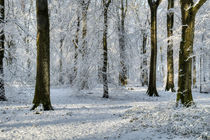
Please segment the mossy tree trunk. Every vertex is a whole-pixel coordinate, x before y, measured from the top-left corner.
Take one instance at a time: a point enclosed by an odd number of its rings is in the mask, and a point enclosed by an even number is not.
[[[103,65],[102,70],[103,86],[103,98],[109,98],[108,89],[108,81],[107,77],[108,61],[108,54],[107,41],[108,25],[108,9],[111,2],[111,0],[103,0],[103,6],[104,22],[103,37]]]
[[[125,0],[125,2],[124,4],[124,0],[121,0],[121,4],[120,13],[122,14],[118,14],[118,30],[119,42],[120,58],[120,65],[119,78],[119,82],[121,86],[126,86],[127,84],[127,80],[128,76],[127,75],[128,67],[126,63],[126,52],[125,35],[125,21],[127,10],[128,3],[127,0]]]
[[[194,0],[186,0],[184,1],[180,1],[181,6],[182,24],[182,40],[180,43],[179,60],[179,64],[178,83],[177,102],[177,107],[180,103],[183,105],[187,107],[188,107],[194,104],[193,99],[192,92],[191,87],[192,89],[192,62],[193,46],[194,36],[195,18],[196,14],[199,9],[207,0],[199,0],[195,5],[193,1]]]
[[[173,40],[171,38],[173,35],[174,16],[174,10],[173,12],[174,4],[174,0],[168,0],[168,4],[167,21],[167,35],[168,39],[167,56],[167,77],[166,86],[165,90],[168,91],[170,91],[175,92],[174,85],[174,72],[173,51]]]
[[[37,24],[37,69],[36,78],[35,95],[34,97],[32,110],[33,110],[39,106],[41,103],[43,106],[44,110],[53,110],[50,99],[50,44],[49,25],[48,5],[48,1],[46,0],[36,0],[36,4]]]
[[[162,0],[158,0],[154,1],[152,0],[148,0],[149,6],[150,6],[151,16],[151,52],[150,67],[149,84],[148,88],[147,93],[149,96],[159,96],[156,88],[156,73],[157,57],[157,9]]]
[[[1,27],[0,36],[0,101],[5,101],[7,100],[5,94],[4,79],[4,68],[3,64],[4,56],[4,43],[5,39],[4,32],[4,17],[5,13],[4,8],[5,10],[5,5],[4,0],[0,0],[0,29]]]

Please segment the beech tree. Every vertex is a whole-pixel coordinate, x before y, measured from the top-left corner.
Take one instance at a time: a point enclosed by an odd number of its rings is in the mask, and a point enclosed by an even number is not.
[[[39,106],[41,103],[43,106],[44,110],[53,110],[50,99],[50,44],[49,25],[48,5],[48,1],[46,0],[36,0],[36,4],[37,24],[37,69],[36,78],[35,93],[33,103],[34,104],[31,110],[33,110]]]
[[[193,0],[182,0],[180,1],[181,7],[181,13],[182,19],[181,17],[182,23],[182,38],[180,43],[179,58],[179,63],[178,82],[177,102],[177,105],[181,104],[187,107],[188,107],[194,104],[193,99],[192,92],[191,87],[192,89],[192,64],[193,44],[194,39],[195,21],[195,17],[197,13],[200,8],[207,0],[199,0],[195,4]]]
[[[167,21],[167,35],[168,39],[167,56],[167,79],[166,86],[165,90],[167,91],[172,90],[170,91],[175,92],[174,85],[174,72],[173,51],[173,40],[171,38],[173,35],[174,18],[174,10],[173,12],[174,4],[174,0],[168,0],[168,4]]]
[[[4,23],[5,5],[4,0],[0,0],[0,101],[5,101],[7,100],[5,94],[4,79],[4,68],[3,64],[4,56],[4,48],[5,50],[4,43],[5,39],[4,32]]]
[[[111,2],[111,0],[103,0],[103,8],[104,22],[103,37],[103,65],[102,69],[103,85],[103,98],[109,98],[108,89],[108,82],[107,75],[108,55],[107,41],[108,25],[108,12],[109,6]]]
[[[151,15],[151,50],[150,67],[149,80],[149,84],[148,88],[147,93],[149,96],[159,96],[156,87],[156,76],[157,54],[157,11],[158,7],[160,4],[162,0],[155,0],[157,1],[152,0],[148,0],[148,3],[150,7]]]

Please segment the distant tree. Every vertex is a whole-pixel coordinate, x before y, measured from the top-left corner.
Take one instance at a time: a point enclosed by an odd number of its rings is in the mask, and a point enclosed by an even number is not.
[[[108,90],[108,86],[107,71],[108,65],[107,67],[108,63],[108,55],[107,40],[108,24],[108,9],[111,2],[111,0],[103,0],[103,6],[104,22],[103,37],[103,65],[102,69],[103,85],[103,98],[109,98]]]
[[[194,39],[195,21],[195,17],[197,13],[200,8],[207,0],[200,0],[197,2],[195,4],[193,0],[181,0],[180,2],[181,6],[182,24],[182,38],[180,43],[179,58],[179,63],[178,82],[177,102],[177,105],[181,104],[187,107],[188,107],[194,104],[193,99],[192,92],[191,87],[192,89],[192,64],[193,44]]]
[[[167,21],[167,34],[168,40],[167,57],[167,77],[166,86],[165,90],[168,91],[170,91],[175,92],[174,85],[174,72],[173,55],[173,40],[171,38],[173,35],[174,16],[174,10],[173,12],[174,4],[174,0],[168,0],[168,4]]]
[[[128,67],[126,63],[126,50],[125,33],[125,21],[128,5],[128,1],[126,0],[121,0],[120,3],[121,3],[120,5],[120,9],[119,11],[121,12],[117,12],[118,16],[118,32],[119,42],[120,58],[120,64],[119,81],[120,85],[123,86],[127,85],[127,77],[128,79],[127,73],[128,73],[127,71]]]
[[[4,32],[4,24],[5,6],[4,0],[0,0],[0,101],[5,101],[7,100],[5,94],[4,79],[4,68],[3,64],[4,56],[4,48],[5,50],[4,43],[5,39]]]
[[[147,93],[149,96],[159,96],[156,88],[156,76],[157,54],[157,11],[158,7],[160,4],[162,0],[148,0],[149,6],[150,6],[151,16],[151,54],[150,67],[149,84],[148,88]]]
[[[80,13],[78,8],[77,10],[77,17],[76,26],[75,39],[73,41],[75,47],[74,62],[74,76],[73,81],[76,77],[77,73],[77,69],[78,69],[77,65],[78,61],[77,63],[78,59],[78,51],[79,39],[80,25],[81,24],[80,21]]]
[[[36,4],[37,24],[37,71],[36,78],[35,95],[34,97],[32,110],[33,110],[39,106],[41,103],[43,106],[44,110],[53,110],[50,99],[50,44],[49,25],[48,5],[48,0],[36,0]]]
[[[79,52],[81,52],[82,58],[81,62],[82,60],[83,67],[81,67],[80,74],[81,81],[80,82],[81,84],[79,88],[82,90],[85,89],[89,89],[88,80],[88,64],[85,62],[87,62],[88,54],[87,37],[87,18],[88,10],[91,0],[80,0],[80,3],[79,1],[82,11],[81,9],[82,15],[81,23],[82,33],[82,41],[81,48]]]

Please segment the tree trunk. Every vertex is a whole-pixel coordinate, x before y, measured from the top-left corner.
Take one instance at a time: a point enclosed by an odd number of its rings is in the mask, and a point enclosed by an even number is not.
[[[80,25],[80,16],[78,11],[77,16],[77,27],[75,35],[75,40],[73,40],[74,45],[75,47],[74,62],[74,75],[72,80],[74,80],[75,79],[77,74],[77,68],[78,70],[77,66],[78,56],[78,51],[79,39]],[[71,81],[70,83],[72,83]]]
[[[44,110],[53,110],[50,99],[50,44],[49,25],[48,5],[48,1],[46,0],[36,0],[37,24],[37,68],[36,79],[35,94],[34,98],[33,103],[34,104],[31,110],[33,110],[39,106],[41,103],[43,106]]]
[[[126,58],[126,54],[125,37],[125,21],[127,6],[125,9],[124,4],[124,0],[121,0],[121,17],[118,18],[119,22],[118,27],[119,44],[120,56],[120,66],[121,70],[119,72],[119,82],[121,86],[123,86],[127,85],[127,71]]]
[[[86,3],[85,0],[83,0],[81,1],[82,11],[82,47],[80,53],[81,51],[82,57],[82,65],[83,65],[80,75],[82,79],[81,78],[81,82],[80,89],[89,89],[88,82],[88,66],[87,62],[88,58],[87,49],[88,51],[87,44],[87,37],[86,39],[87,35],[87,14],[89,6],[90,0],[88,0]]]
[[[148,87],[148,77],[147,62],[146,50],[147,40],[147,35],[145,30],[142,31],[143,36],[142,51],[143,60],[141,68],[142,69],[141,76],[141,80],[142,86],[143,86],[147,85]]]
[[[108,11],[109,5],[111,1],[112,0],[108,0],[108,2],[105,1],[107,0],[103,0],[104,20],[103,38],[103,65],[102,69],[103,85],[103,98],[109,98],[108,89],[108,81],[107,77],[108,61],[108,55],[107,40],[108,24]]]
[[[64,38],[61,38],[60,41],[60,46],[59,50],[60,48],[60,52],[59,65],[59,82],[60,84],[64,84],[63,73],[63,46]]]
[[[151,52],[150,67],[149,84],[148,88],[147,93],[149,96],[159,96],[156,88],[156,73],[157,57],[157,10],[158,6],[155,2],[151,2],[150,6],[151,14]]]
[[[194,104],[192,94],[192,89],[191,91],[192,85],[192,62],[193,46],[194,36],[195,18],[196,14],[199,9],[207,0],[199,0],[194,6],[194,4],[193,0],[188,0],[184,1],[180,1],[181,6],[182,22],[182,40],[180,43],[179,60],[179,64],[178,83],[177,102],[177,107],[180,103],[186,107],[188,107]]]
[[[193,88],[197,88],[196,83],[197,79],[196,81],[196,56],[193,56]]]
[[[167,34],[168,40],[167,57],[167,79],[166,86],[165,90],[168,91],[176,92],[175,91],[174,86],[174,72],[173,55],[173,40],[171,38],[173,35],[174,16],[173,7],[174,9],[174,0],[168,0],[168,5],[167,22]]]
[[[4,43],[5,39],[4,32],[4,12],[5,14],[4,10],[5,6],[4,8],[5,4],[4,6],[4,0],[0,0],[0,23],[2,30],[0,32],[0,101],[5,101],[7,100],[5,94],[4,79],[4,68],[3,64],[4,56]]]

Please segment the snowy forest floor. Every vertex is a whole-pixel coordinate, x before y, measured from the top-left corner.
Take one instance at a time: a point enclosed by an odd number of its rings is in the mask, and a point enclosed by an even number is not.
[[[120,89],[114,88],[110,89],[110,99],[102,99],[102,88],[95,88],[95,90],[79,92],[69,88],[64,88],[60,89],[54,88],[51,89],[51,96],[52,104],[55,110],[45,112],[39,109],[31,112],[32,102],[34,90],[29,88],[11,88],[7,89],[8,102],[0,102],[0,139],[13,139],[17,140],[22,139],[50,139],[62,140],[66,139],[89,140],[115,140],[145,140],[184,139],[188,140],[199,139],[210,139],[210,94],[201,94],[193,91],[193,97],[197,107],[185,108],[176,108],[175,106],[176,94],[158,89],[160,97],[148,97],[146,94],[146,88],[140,87],[129,87]]]

